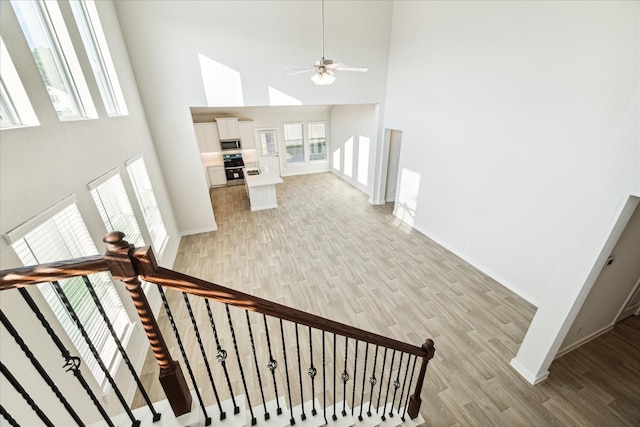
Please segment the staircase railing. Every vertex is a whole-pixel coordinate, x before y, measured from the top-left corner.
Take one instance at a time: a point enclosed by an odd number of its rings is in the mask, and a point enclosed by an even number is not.
[[[104,255],[0,271],[0,292],[17,288],[65,359],[65,367],[73,372],[108,425],[107,414],[80,373],[79,362],[62,343],[26,291],[26,286],[80,276],[88,278],[94,273],[109,271],[113,278],[124,283],[137,311],[159,368],[159,382],[176,417],[190,412],[195,398],[208,426],[213,419],[224,419],[238,414],[241,406],[246,406],[252,425],[262,418],[286,416],[291,424],[309,417],[322,416],[325,422],[343,417],[360,419],[375,417],[383,421],[388,417],[415,418],[419,415],[421,397],[427,366],[435,351],[433,340],[427,339],[420,347],[324,318],[158,266],[151,247],[135,248],[124,240],[124,233],[114,232],[105,236],[107,251]],[[142,286],[143,281],[156,284],[163,302],[167,320],[155,318]],[[160,418],[118,338],[112,335],[138,386],[140,396],[146,401],[155,422]],[[44,422],[48,418],[2,363],[2,373]],[[11,323],[2,313],[2,322],[37,369],[37,364],[22,337],[13,334]],[[67,400],[50,380],[43,368],[40,373],[72,417],[77,417]],[[140,423],[128,407],[114,380],[110,380],[133,426]],[[172,357],[169,344],[180,349],[182,364]],[[0,404],[1,414],[9,421],[12,415]],[[189,375],[190,388],[183,372],[183,365]],[[160,324],[172,333],[164,334]],[[418,360],[421,366],[415,375]],[[218,367],[209,362],[215,359]],[[91,348],[91,337],[86,338]]]

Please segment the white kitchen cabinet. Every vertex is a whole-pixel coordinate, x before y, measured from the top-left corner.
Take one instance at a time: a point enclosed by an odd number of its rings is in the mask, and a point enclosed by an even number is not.
[[[196,137],[198,144],[200,152],[201,153],[220,151],[221,150],[217,127],[215,123],[195,123],[194,126]]]
[[[219,139],[222,140],[227,140],[240,139],[240,132],[237,118],[215,118],[217,124]]]
[[[253,121],[240,121],[238,122],[241,141],[241,147],[243,150],[254,149],[256,148],[254,138],[254,130]]]
[[[207,173],[210,187],[225,186],[227,183],[226,174],[223,166],[212,166],[207,168]]]

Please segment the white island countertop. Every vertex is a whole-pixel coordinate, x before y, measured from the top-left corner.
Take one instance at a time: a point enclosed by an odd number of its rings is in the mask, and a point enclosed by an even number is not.
[[[251,210],[253,211],[276,208],[278,208],[276,190],[276,184],[284,183],[282,179],[277,173],[270,172],[253,175],[246,173],[252,171],[260,171],[256,168],[244,168],[245,185],[250,202]]]
[[[244,174],[245,182],[248,188],[263,186],[272,185],[283,183],[282,178],[278,175],[274,173],[261,173],[257,175],[251,175],[247,174],[247,170],[253,170],[248,168],[244,170]]]

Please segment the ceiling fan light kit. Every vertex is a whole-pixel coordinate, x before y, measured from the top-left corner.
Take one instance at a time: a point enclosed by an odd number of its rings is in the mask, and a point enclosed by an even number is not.
[[[329,59],[325,59],[324,54],[324,0],[322,0],[322,11],[321,15],[322,21],[322,58],[320,61],[316,61],[313,68],[287,68],[288,72],[287,75],[291,75],[308,72],[316,72],[310,79],[317,85],[331,85],[335,80],[334,71],[351,71],[364,72],[368,71],[368,68],[356,67],[350,67],[344,64],[336,63]]]

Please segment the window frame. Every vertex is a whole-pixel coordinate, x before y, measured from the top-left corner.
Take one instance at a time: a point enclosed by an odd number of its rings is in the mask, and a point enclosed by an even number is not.
[[[142,153],[141,153],[124,162],[140,209],[148,232],[151,240],[151,244],[157,256],[161,256],[167,244],[169,238],[154,190]],[[134,167],[137,163],[141,161],[142,169]],[[136,170],[143,172],[143,175],[137,176]],[[143,194],[142,190],[146,183],[148,185]],[[159,218],[159,221],[155,221],[155,217]]]
[[[327,126],[327,121],[312,121],[307,123],[307,127],[308,159],[309,163],[320,163],[328,161],[328,149]],[[324,133],[324,159],[312,159],[312,150],[311,146],[312,144],[312,140],[311,136],[312,134],[311,130],[311,126],[315,125],[319,125],[323,125]]]
[[[0,124],[0,130],[12,129],[30,126],[38,126],[39,122],[28,97],[18,73],[2,37],[0,37],[0,109],[2,109],[2,115],[8,118],[8,120]]]
[[[304,165],[308,163],[307,157],[308,155],[308,151],[306,147],[305,129],[304,122],[284,122],[283,125],[283,140],[285,156],[284,162],[286,167],[290,167]],[[289,147],[287,144],[288,141],[300,141],[297,139],[287,139],[287,133],[288,135],[287,126],[299,126],[301,135],[302,160],[294,162],[289,162]]]
[[[87,184],[95,204],[99,212],[103,222],[108,232],[120,231],[125,233],[125,239],[130,243],[137,247],[145,246],[145,242],[134,211],[125,188],[120,172],[120,168],[118,167]],[[113,224],[117,222],[125,222],[121,229],[115,230]],[[115,216],[119,216],[125,220],[122,221]],[[118,209],[116,212],[114,208]]]
[[[71,0],[69,3],[92,69],[108,117],[127,116],[128,111],[124,97],[99,17],[94,0]]]
[[[42,259],[42,253],[36,255],[34,245],[48,244],[45,251],[59,253],[55,246],[64,246],[73,258],[94,255],[98,253],[77,205],[76,195],[71,195],[4,235],[5,239],[25,265],[44,262],[52,262],[60,259]],[[122,358],[115,343],[92,298],[81,281],[81,276],[59,281],[68,299],[82,302],[73,306],[85,329],[95,331],[90,336],[95,347],[111,375],[115,375]],[[77,351],[102,390],[106,392],[110,386],[105,374],[102,370],[53,287],[51,283],[42,283],[36,286],[48,304],[62,328],[69,337]],[[125,347],[134,329],[134,324],[116,290],[112,279],[107,272],[91,274],[90,279],[121,342]],[[37,235],[54,231],[61,237],[55,242]],[[69,226],[73,227],[73,234],[63,233],[63,229]],[[58,258],[54,253],[53,258]]]
[[[49,0],[34,0],[30,1],[10,0],[26,40],[53,106],[60,121],[74,121],[88,119],[94,119],[98,117],[91,95],[61,12],[57,2]],[[38,59],[36,51],[41,47],[46,48],[51,56],[51,61],[61,85],[64,89],[57,88],[52,84],[46,83],[52,76],[43,73],[44,68],[37,64],[43,61]],[[22,7],[31,7],[26,5],[32,5],[39,25],[38,29],[47,40],[48,46],[32,46],[32,34],[36,34],[36,29],[28,27],[29,22],[25,21]],[[74,110],[72,114],[65,115],[56,100],[56,91],[69,97]]]

